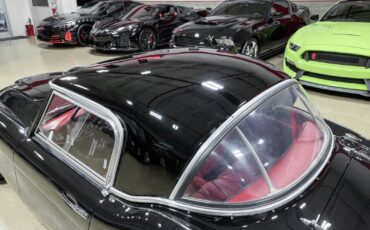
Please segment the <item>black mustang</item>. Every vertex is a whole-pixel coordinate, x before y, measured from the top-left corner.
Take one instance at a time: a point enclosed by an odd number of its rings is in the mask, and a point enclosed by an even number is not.
[[[118,19],[108,19],[95,24],[90,34],[93,48],[100,50],[123,51],[144,51],[151,50],[163,45],[168,45],[173,30],[178,26],[190,21],[195,20],[208,13],[204,10],[194,10],[194,9],[181,6],[159,4],[157,5],[144,5],[136,7],[132,11]]]
[[[262,57],[283,49],[291,35],[301,27],[309,23],[309,12],[308,8],[298,6],[288,0],[231,0],[223,3],[213,10],[208,17],[204,18],[182,25],[174,30],[170,44],[171,47],[182,46],[212,47],[217,48],[230,48],[242,54],[254,57]]]
[[[104,229],[140,229],[201,230],[205,229],[316,230],[357,230],[370,228],[370,150],[354,136],[335,136],[307,98],[303,88],[297,82],[269,64],[243,56],[209,49],[192,49],[166,50],[125,57],[67,72],[46,74],[19,80],[0,92],[0,170],[6,181],[18,191],[22,199],[49,229],[97,230]]]
[[[88,41],[90,31],[95,22],[110,17],[118,17],[125,14],[135,7],[141,4],[141,3],[128,0],[102,0],[100,1],[97,0],[87,3],[76,12],[68,14],[60,14],[46,18],[37,26],[37,36],[38,40],[55,44],[74,44],[85,45]]]

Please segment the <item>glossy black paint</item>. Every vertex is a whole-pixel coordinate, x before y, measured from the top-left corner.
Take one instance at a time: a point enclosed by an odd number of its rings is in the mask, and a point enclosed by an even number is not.
[[[136,7],[124,17],[120,18],[110,18],[97,23],[93,28],[90,34],[91,38],[92,47],[99,50],[120,51],[139,51],[137,50],[146,51],[139,44],[139,39],[141,32],[145,29],[150,29],[154,32],[156,39],[156,47],[167,46],[170,40],[173,29],[187,22],[197,19],[208,12],[204,10],[196,10],[182,6],[158,4],[158,5],[145,6],[145,5]],[[150,17],[140,18],[132,18],[132,15],[144,10],[147,6],[153,8],[156,13]],[[170,8],[174,8],[175,14],[171,16],[168,12]],[[122,40],[126,40],[123,43]]]
[[[116,18],[126,14],[128,12],[134,7],[140,5],[141,3],[136,2],[129,0],[103,0],[101,1],[94,1],[87,4],[91,5],[102,2],[107,9],[112,8],[117,5],[116,9],[110,11],[87,14],[83,12],[76,12],[65,14],[59,14],[43,19],[36,28],[37,32],[37,39],[41,41],[50,43],[55,44],[69,44],[74,45],[79,44],[78,37],[78,31],[83,25],[87,25],[91,29],[92,26],[97,22],[107,18]],[[71,33],[71,39],[69,40],[66,39],[66,35],[67,31]],[[124,2],[124,7],[118,6]],[[69,24],[72,23],[73,25]]]
[[[52,80],[59,86],[70,89],[111,109],[126,122],[128,135],[133,142],[142,140],[133,133],[147,133],[148,139],[153,146],[168,147],[160,143],[169,143],[180,149],[173,156],[181,156],[184,162],[191,157],[192,151],[183,151],[183,148],[196,149],[196,142],[204,138],[241,105],[276,83],[287,79],[283,73],[263,62],[239,56],[216,51],[182,49],[129,56],[65,73],[46,74],[20,80],[0,93],[0,139],[14,150],[13,158],[5,158],[3,145],[0,154],[0,170],[4,177],[18,189],[24,201],[51,229],[224,229],[312,229],[300,222],[300,218],[316,219],[319,214],[318,224],[322,225],[326,221],[332,225],[331,229],[366,229],[370,228],[369,217],[369,184],[365,181],[370,175],[370,153],[367,147],[350,138],[337,137],[330,161],[318,178],[306,191],[288,204],[271,212],[251,216],[235,217],[223,217],[202,215],[156,204],[142,204],[129,202],[112,194],[105,196],[101,193],[103,189],[76,172],[50,153],[51,149],[38,143],[33,137],[33,129],[46,105],[51,90],[48,83]],[[58,194],[68,192],[92,216],[84,221],[65,205]],[[180,130],[185,129],[182,137],[196,135],[198,139],[191,140],[187,143],[181,143],[177,133],[168,128],[167,121],[176,121]],[[213,81],[223,85],[223,93],[215,92],[200,84],[205,81]],[[163,124],[147,113],[152,110],[162,115]],[[134,154],[131,140],[127,141],[125,147],[128,154]],[[21,105],[28,113],[21,112],[15,105]],[[129,107],[127,100],[132,102],[133,108]],[[184,117],[189,117],[187,126]],[[200,98],[204,100],[203,104],[199,102]],[[16,180],[12,180],[12,175],[16,176]],[[159,156],[164,151],[158,151]]]
[[[256,0],[237,0],[235,1],[226,1],[227,4],[245,4],[258,2],[267,5],[267,9],[265,13],[262,17],[251,17],[227,15],[217,15],[213,16],[211,11],[209,16],[185,24],[176,28],[173,33],[170,43],[170,47],[192,46],[201,47],[213,47],[218,48],[213,39],[218,38],[231,38],[236,45],[232,48],[237,52],[242,52],[243,47],[250,38],[254,38],[258,41],[259,49],[259,57],[263,58],[281,50],[285,47],[286,43],[291,35],[301,27],[310,23],[308,8],[298,6],[288,0],[278,2],[286,2],[289,7],[289,14],[281,16],[273,16],[271,12],[272,5],[278,1]]]

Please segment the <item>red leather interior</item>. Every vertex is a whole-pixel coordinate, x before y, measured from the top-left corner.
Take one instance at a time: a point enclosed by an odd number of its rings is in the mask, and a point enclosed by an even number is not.
[[[43,130],[45,131],[54,130],[54,131],[58,130],[62,127],[69,123],[74,113],[76,112],[77,108],[74,108],[67,111],[56,117],[51,119],[43,126]],[[86,110],[80,109],[79,110],[75,116],[75,118],[77,118],[84,114]]]
[[[302,126],[301,131],[285,154],[267,171],[273,185],[277,189],[283,188],[289,185],[301,176],[313,162],[322,145],[322,138],[319,130],[313,122],[306,121]],[[229,200],[231,202],[249,201],[251,197],[253,199],[265,197],[268,192],[262,182],[260,182],[265,180],[261,177],[259,180],[242,191],[236,196]],[[255,191],[262,191],[258,193]]]
[[[193,198],[215,201],[244,202],[260,199],[268,195],[269,191],[268,187],[263,177],[251,178],[252,167],[256,167],[254,159],[248,159],[248,155],[251,158],[251,154],[247,154],[242,162],[236,158],[231,161],[225,163],[225,156],[227,151],[223,145],[219,145],[207,159],[199,170],[187,189],[186,194]],[[288,186],[300,177],[311,165],[322,146],[322,134],[315,124],[310,121],[300,122],[294,111],[290,113],[290,122],[291,136],[292,140],[290,145],[287,149],[267,170],[269,176],[274,187],[278,189],[283,188]],[[211,179],[208,175],[212,175],[212,172],[217,173]],[[279,120],[275,125],[282,125]],[[250,165],[245,163],[250,161]]]

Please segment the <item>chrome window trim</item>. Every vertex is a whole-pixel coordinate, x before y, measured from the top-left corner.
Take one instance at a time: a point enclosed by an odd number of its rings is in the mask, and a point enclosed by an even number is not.
[[[79,173],[87,177],[89,180],[94,182],[107,190],[113,185],[118,165],[124,142],[124,134],[123,125],[116,115],[111,110],[85,97],[57,85],[52,82],[48,82],[52,90],[49,100],[40,118],[35,130],[34,136],[43,143],[53,150],[52,153],[58,158],[66,163]],[[61,97],[67,100],[104,120],[110,124],[114,133],[114,144],[110,161],[106,177],[104,178],[88,166],[74,157],[68,152],[61,150],[61,148],[54,143],[47,140],[47,138],[38,131],[44,117],[54,95]]]
[[[334,137],[332,131],[325,122],[318,122],[323,131],[324,139],[323,147],[318,155],[320,156],[302,178],[306,179],[303,185],[290,192],[291,193],[276,201],[265,205],[250,207],[234,207],[230,206],[220,207],[205,206],[208,204],[199,205],[186,202],[177,199],[181,188],[187,180],[190,174],[195,170],[195,166],[203,161],[225,135],[228,132],[233,128],[244,118],[251,112],[267,100],[282,90],[298,83],[295,79],[289,79],[281,82],[262,92],[254,98],[241,106],[238,110],[213,132],[207,140],[203,143],[187,166],[172,192],[169,199],[165,198],[150,196],[135,196],[125,193],[114,187],[109,188],[110,193],[131,202],[165,205],[174,208],[181,209],[185,211],[199,213],[208,215],[227,216],[233,216],[254,215],[273,210],[293,200],[298,196],[314,182],[328,162],[332,154],[334,146]],[[309,178],[305,178],[309,172],[312,174]],[[295,184],[284,190],[289,190],[297,184]],[[317,171],[312,171],[312,168],[317,168]],[[300,179],[297,183],[302,183]],[[328,154],[324,155],[325,151]]]

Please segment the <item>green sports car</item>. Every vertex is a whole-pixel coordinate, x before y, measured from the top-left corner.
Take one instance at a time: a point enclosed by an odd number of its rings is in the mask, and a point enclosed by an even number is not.
[[[291,38],[288,43],[285,51],[284,70],[288,75],[299,80],[304,85],[337,91],[359,94],[365,96],[370,96],[370,1],[361,1],[346,0],[337,3],[324,15],[320,21],[304,27],[297,31]]]

